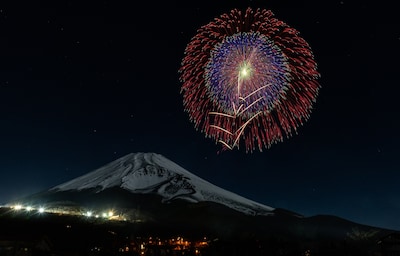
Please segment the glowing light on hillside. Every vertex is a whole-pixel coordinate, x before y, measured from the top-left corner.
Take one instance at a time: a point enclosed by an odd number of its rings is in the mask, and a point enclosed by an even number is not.
[[[88,217],[91,217],[92,216],[92,212],[91,211],[87,211],[85,215]]]
[[[108,212],[108,217],[111,217],[115,214],[111,211]]]
[[[45,209],[42,207],[40,207],[38,211],[40,213],[44,213]]]
[[[16,210],[20,210],[24,207],[22,205],[18,204],[14,206],[14,209]]]
[[[27,210],[28,212],[33,210],[34,209],[30,206],[27,206],[26,208],[26,212]]]

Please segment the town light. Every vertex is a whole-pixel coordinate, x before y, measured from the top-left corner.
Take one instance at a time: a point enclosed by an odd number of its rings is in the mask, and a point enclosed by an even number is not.
[[[38,211],[40,212],[38,213],[42,213],[46,210],[42,207],[40,207]]]

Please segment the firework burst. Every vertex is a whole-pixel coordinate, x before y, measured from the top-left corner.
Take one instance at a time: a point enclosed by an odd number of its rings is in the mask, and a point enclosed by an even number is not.
[[[180,78],[183,84],[181,91],[184,102],[184,107],[195,126],[226,149],[232,149],[244,145],[247,153],[258,149],[268,148],[273,144],[297,133],[297,128],[305,122],[309,117],[320,87],[317,81],[319,77],[311,49],[306,41],[299,36],[299,32],[276,18],[270,10],[253,10],[249,7],[245,12],[235,9],[200,28],[186,48],[180,71]]]

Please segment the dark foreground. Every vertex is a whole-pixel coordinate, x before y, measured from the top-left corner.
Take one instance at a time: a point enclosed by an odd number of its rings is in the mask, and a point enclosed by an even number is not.
[[[146,222],[140,223],[133,223],[97,218],[89,218],[82,216],[71,216],[46,213],[41,214],[37,213],[17,212],[9,208],[0,208],[0,256],[7,255],[117,255],[186,255],[184,256],[199,255],[205,256],[212,255],[246,256],[269,255],[297,255],[301,256],[320,255],[332,256],[345,255],[376,256],[383,255],[400,255],[400,236],[396,233],[380,234],[380,237],[375,234],[362,233],[356,230],[344,238],[317,238],[308,236],[297,237],[280,233],[272,234],[265,231],[265,234],[255,233],[250,230],[242,229],[236,234],[231,233],[228,235],[208,229],[192,228],[184,223],[180,225],[168,223],[159,224]],[[219,226],[217,230],[223,230]]]

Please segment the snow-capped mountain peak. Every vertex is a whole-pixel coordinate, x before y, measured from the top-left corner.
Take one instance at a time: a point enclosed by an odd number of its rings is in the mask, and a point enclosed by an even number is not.
[[[52,188],[51,191],[64,191],[93,189],[98,192],[115,187],[119,187],[133,193],[154,193],[160,195],[163,199],[163,203],[176,199],[181,199],[195,203],[203,201],[207,201],[219,203],[246,214],[257,215],[272,215],[274,208],[258,203],[218,187],[198,177],[161,155],[153,153],[131,153],[87,174]]]

